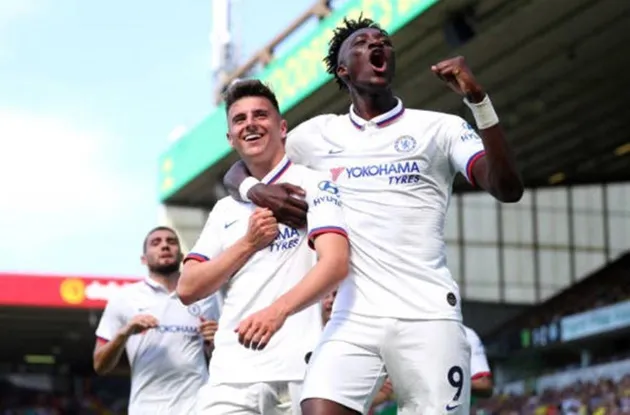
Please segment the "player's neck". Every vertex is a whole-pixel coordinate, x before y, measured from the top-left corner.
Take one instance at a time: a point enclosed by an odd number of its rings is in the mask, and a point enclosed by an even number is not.
[[[167,275],[154,273],[152,271],[149,275],[150,278],[164,287],[169,293],[175,291],[179,277],[179,272],[172,273]]]
[[[252,159],[246,160],[245,163],[248,169],[252,176],[259,180],[261,180],[266,176],[281,162],[285,155],[284,151],[278,152],[271,157]]]
[[[388,89],[376,93],[353,90],[350,93],[354,111],[358,116],[366,120],[370,120],[391,110],[397,105],[397,100],[392,91]]]

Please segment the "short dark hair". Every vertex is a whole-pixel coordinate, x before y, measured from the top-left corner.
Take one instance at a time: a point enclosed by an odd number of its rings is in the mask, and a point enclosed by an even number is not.
[[[175,230],[169,227],[165,226],[157,226],[150,230],[146,235],[144,239],[143,244],[142,252],[146,254],[147,248],[147,244],[151,235],[155,232],[160,231],[168,231],[172,232],[177,238],[179,242],[179,237],[175,231]]]
[[[337,73],[340,49],[345,40],[349,38],[354,33],[359,30],[369,28],[373,28],[381,31],[384,35],[388,35],[386,31],[379,26],[376,22],[368,18],[364,18],[362,14],[356,20],[344,18],[341,26],[334,29],[333,36],[329,42],[329,47],[327,56],[323,59],[328,73],[334,76],[337,83],[341,89],[347,89],[346,83],[337,75]]]
[[[277,99],[271,88],[259,80],[255,79],[248,80],[240,80],[235,82],[227,88],[224,94],[224,99],[226,106],[226,113],[229,109],[236,101],[246,97],[262,97],[269,100],[277,111],[280,112]]]

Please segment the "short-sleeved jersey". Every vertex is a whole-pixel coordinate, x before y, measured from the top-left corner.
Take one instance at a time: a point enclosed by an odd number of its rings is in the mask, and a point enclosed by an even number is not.
[[[209,320],[218,320],[220,312],[220,304],[217,298],[212,296],[186,307],[181,302],[174,293],[169,293],[162,285],[149,278],[124,287],[108,302],[96,331],[96,337],[104,341],[110,341],[135,315],[146,314],[154,316],[158,321],[158,327],[130,337],[126,344],[126,351],[131,367],[131,390],[129,408],[129,414],[164,413],[182,414],[194,408],[194,404],[198,390],[207,381],[208,373],[202,338],[199,329],[202,317]]]
[[[475,331],[468,327],[464,326],[468,342],[471,348],[471,376],[472,380],[484,377],[491,376],[491,372],[485,352],[484,346],[481,340]]]
[[[292,161],[329,174],[343,195],[343,206],[352,248],[350,275],[339,288],[333,312],[350,312],[370,316],[417,319],[461,319],[459,289],[447,267],[443,231],[454,179],[458,171],[472,182],[472,166],[484,153],[482,141],[473,128],[460,117],[436,112],[405,109],[399,100],[394,109],[369,121],[360,119],[351,107],[349,114],[319,116],[305,122],[290,133],[286,143],[287,154]]]
[[[296,229],[280,224],[278,236],[268,247],[257,252],[220,290],[223,300],[223,307],[218,330],[215,336],[215,347],[210,367],[211,383],[246,383],[276,381],[297,381],[303,378],[306,367],[304,357],[315,345],[321,332],[321,309],[319,305],[314,305],[288,318],[282,327],[263,350],[253,351],[240,345],[234,330],[243,319],[272,304],[275,300],[295,286],[308,272],[315,262],[315,255],[309,246],[319,234],[331,232],[347,236],[347,232],[337,187],[324,175],[301,166],[294,165],[285,157],[262,181],[266,183],[289,183],[302,187],[306,193],[308,229]],[[256,207],[250,203],[242,203],[228,197],[219,201],[210,213],[206,224],[195,245],[186,259],[192,258],[201,261],[211,260],[247,234],[249,218]]]

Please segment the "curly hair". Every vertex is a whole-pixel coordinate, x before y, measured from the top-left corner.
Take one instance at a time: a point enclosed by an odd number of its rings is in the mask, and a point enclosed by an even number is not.
[[[359,30],[369,28],[373,28],[381,31],[384,35],[388,35],[386,31],[379,26],[376,22],[368,18],[364,18],[362,14],[356,20],[344,18],[342,25],[333,30],[333,36],[329,42],[329,47],[327,56],[323,59],[328,73],[334,76],[336,81],[341,89],[346,89],[347,87],[343,81],[337,74],[337,70],[340,50],[343,43],[348,38],[354,33]]]

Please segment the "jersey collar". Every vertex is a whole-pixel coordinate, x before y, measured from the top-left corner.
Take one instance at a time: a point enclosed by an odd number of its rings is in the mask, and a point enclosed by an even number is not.
[[[174,296],[176,295],[176,291],[171,292],[173,293],[168,293],[166,288],[162,285],[148,276],[146,277],[145,277],[144,281],[148,286],[154,290],[159,291],[161,291],[170,295],[170,296]]]
[[[291,162],[286,155],[285,155],[281,161],[260,181],[264,184],[273,184],[278,181],[283,174],[287,171],[291,164]]]
[[[350,105],[349,116],[352,123],[357,129],[362,130],[364,129],[366,125],[374,125],[380,128],[384,127],[392,123],[401,117],[405,109],[400,99],[396,97],[397,105],[393,109],[370,120],[365,120],[357,115],[354,110],[354,105]]]

